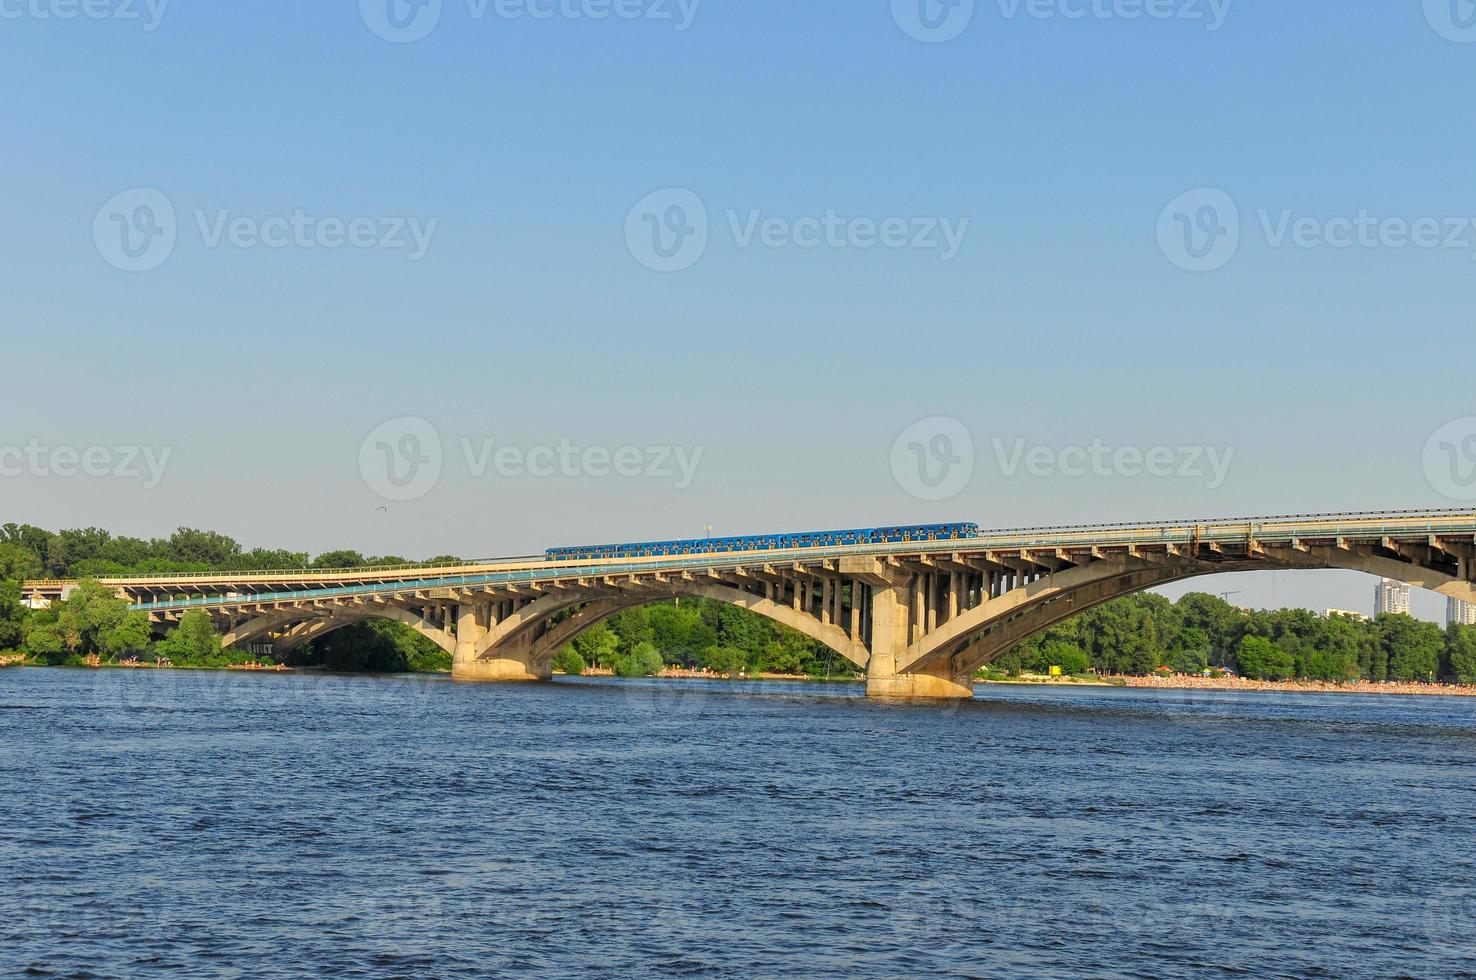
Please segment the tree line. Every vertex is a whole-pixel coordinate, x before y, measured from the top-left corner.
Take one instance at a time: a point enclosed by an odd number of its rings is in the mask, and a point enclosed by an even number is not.
[[[1404,615],[1383,615],[1372,621],[1337,615],[1325,617],[1300,609],[1245,611],[1211,595],[1190,592],[1174,603],[1157,594],[1141,593],[1097,606],[1020,644],[994,665],[995,669],[1015,673],[1058,665],[1069,673],[1090,670],[1121,675],[1146,675],[1162,668],[1181,673],[1197,673],[1212,667],[1225,668],[1254,679],[1336,681],[1449,681],[1476,685],[1476,627],[1451,625],[1448,629]]]
[[[134,574],[143,575],[219,571],[261,571],[374,567],[415,563],[394,555],[367,557],[353,550],[334,550],[316,556],[282,549],[245,549],[237,540],[216,532],[181,527],[168,538],[145,539],[114,535],[100,528],[71,529],[52,532],[27,524],[0,524],[0,580],[42,578],[88,579]],[[438,556],[421,564],[456,564],[462,560],[454,556]]]

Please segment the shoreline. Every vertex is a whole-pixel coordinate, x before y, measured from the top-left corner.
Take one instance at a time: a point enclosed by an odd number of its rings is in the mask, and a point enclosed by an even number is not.
[[[1176,675],[1171,677],[1121,677],[1122,686],[1130,688],[1172,690],[1199,690],[1280,693],[1378,695],[1476,697],[1476,686],[1455,684],[1388,681],[1383,682],[1365,681],[1342,683],[1323,681],[1267,681],[1225,677],[1209,678]]]
[[[1057,678],[1029,675],[1016,678],[973,679],[972,686],[1074,687],[1310,694],[1476,697],[1476,685],[1387,681],[1383,682],[1269,681],[1232,677],[1102,675],[1095,679],[1066,677]],[[302,674],[332,675],[321,668],[253,664],[216,667],[128,662],[82,665],[50,665],[12,656],[0,656],[0,668],[36,668],[40,669],[229,671],[245,673]],[[779,683],[864,684],[864,676],[821,678],[805,675],[766,672],[752,675],[726,675],[704,670],[667,668],[646,680],[693,680]],[[578,676],[594,678],[614,678],[612,670],[596,667]],[[425,676],[450,676],[446,671],[430,671]],[[398,673],[372,676],[405,676]],[[555,676],[570,676],[556,672]]]

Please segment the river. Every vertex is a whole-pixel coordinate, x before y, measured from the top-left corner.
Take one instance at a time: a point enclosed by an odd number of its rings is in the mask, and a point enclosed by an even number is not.
[[[0,974],[99,976],[477,976],[482,974],[781,976],[1445,976],[1476,971],[1476,709],[1471,699],[1296,695],[1077,688],[980,687],[976,701],[952,707],[873,704],[848,685],[572,680],[530,687],[462,686],[437,677],[385,678],[162,671],[0,670],[0,882]]]

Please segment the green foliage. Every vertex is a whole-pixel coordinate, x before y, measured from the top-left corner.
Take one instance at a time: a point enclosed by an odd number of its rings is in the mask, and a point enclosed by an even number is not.
[[[1445,647],[1445,638],[1439,628],[1433,624],[1416,620],[1406,615],[1382,615],[1376,623],[1388,661],[1389,678],[1396,681],[1427,681],[1435,679],[1440,669],[1440,659]]]
[[[43,569],[42,561],[36,553],[20,545],[0,541],[0,580],[9,580],[22,581],[40,576]]]
[[[1090,669],[1090,661],[1085,651],[1073,643],[1058,639],[1052,639],[1022,654],[1020,667],[1024,670],[1039,674],[1047,674],[1052,666],[1059,667],[1065,675],[1084,673]]]
[[[1248,678],[1266,680],[1284,680],[1292,678],[1295,664],[1292,654],[1272,643],[1269,639],[1259,636],[1247,636],[1241,640],[1236,652],[1236,658],[1242,675]]]
[[[746,672],[748,668],[748,659],[743,650],[736,647],[728,646],[717,646],[708,651],[706,655],[707,666],[717,673],[731,676]]]
[[[1446,642],[1446,654],[1450,673],[1460,684],[1476,684],[1476,626],[1460,626],[1452,624],[1447,631]]]
[[[611,668],[620,650],[620,640],[607,624],[601,623],[585,632],[575,639],[572,645],[586,663],[594,667]]]
[[[83,581],[61,606],[58,615],[58,622],[67,651],[81,655],[103,655],[140,648],[147,640],[147,618],[143,620],[144,632],[143,643],[130,647],[131,641],[138,639],[138,614],[129,614],[127,601],[118,597],[108,587],[93,581]]]
[[[619,677],[644,677],[651,676],[661,671],[665,665],[660,653],[654,644],[648,641],[641,641],[627,654],[617,657],[614,663],[614,672]]]
[[[12,651],[20,648],[24,640],[28,611],[22,603],[21,583],[17,580],[8,580],[0,579],[0,651]]]
[[[26,633],[24,644],[26,652],[52,664],[63,663],[68,654],[59,623],[53,614],[44,618],[40,616],[33,617]]]
[[[180,666],[216,666],[222,657],[221,639],[209,615],[202,610],[191,610],[184,614],[176,628],[157,644],[157,654]]]
[[[554,670],[570,676],[580,676],[589,668],[583,658],[573,646],[567,644],[554,656],[552,665]]]
[[[342,627],[308,643],[287,662],[297,666],[321,666],[331,671],[376,673],[445,672],[451,669],[451,657],[435,643],[404,624],[388,620],[370,620]]]

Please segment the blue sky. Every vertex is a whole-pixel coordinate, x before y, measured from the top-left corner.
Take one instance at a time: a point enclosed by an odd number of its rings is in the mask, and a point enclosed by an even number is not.
[[[446,0],[425,39],[397,44],[372,32],[376,1],[231,5],[172,0],[155,22],[143,1],[95,0],[100,17],[59,18],[69,0],[0,2],[0,77],[4,82],[0,328],[13,364],[0,445],[170,451],[157,486],[113,460],[111,475],[65,477],[31,468],[0,478],[3,518],[151,535],[185,524],[223,529],[250,544],[492,556],[574,542],[959,518],[994,526],[1466,504],[1423,455],[1437,429],[1476,433],[1470,372],[1476,232],[1471,178],[1476,47],[1440,3],[1234,2],[1210,31],[1208,0],[1154,0],[1177,17],[1128,19],[1134,2],[978,2],[957,38],[930,44],[908,35],[908,3],[698,3],[686,31],[655,15],[678,5],[629,1],[640,17],[591,19],[603,0],[568,0],[547,20]],[[675,189],[696,196],[709,224],[705,249],[684,269],[654,272],[625,234],[639,201]],[[1006,465],[1019,442],[1060,462],[1074,446],[1228,453],[1225,475],[1153,476],[1122,468],[1076,477]],[[947,500],[926,499],[892,463],[898,433],[929,419],[951,420],[973,441],[971,474]],[[438,478],[405,501],[364,473],[369,433],[398,418],[426,419],[441,448]],[[1158,231],[1186,191],[1193,221],[1208,189],[1233,202],[1240,243],[1214,270],[1190,273]],[[156,268],[124,272],[95,228],[132,215],[140,187],[168,200],[176,242]],[[1368,605],[1371,580],[1285,573],[1195,586],[1243,590],[1246,604]],[[488,440],[528,459],[542,447],[639,448],[641,476],[609,476],[597,465],[540,477],[489,464]],[[745,223],[774,221],[778,243],[826,217],[905,222],[907,247],[863,247],[864,225],[811,249],[742,238]],[[299,213],[311,223],[370,221],[374,247],[267,246],[252,238]],[[1453,247],[1394,247],[1399,223],[1434,217]],[[1372,245],[1321,245],[1361,214],[1377,225]],[[392,246],[401,218],[432,228],[422,257]],[[661,448],[700,456],[691,480],[659,474]],[[952,258],[914,238],[930,226],[965,230]],[[1279,223],[1304,219],[1312,248],[1274,237]],[[239,219],[242,246],[209,231]]]

